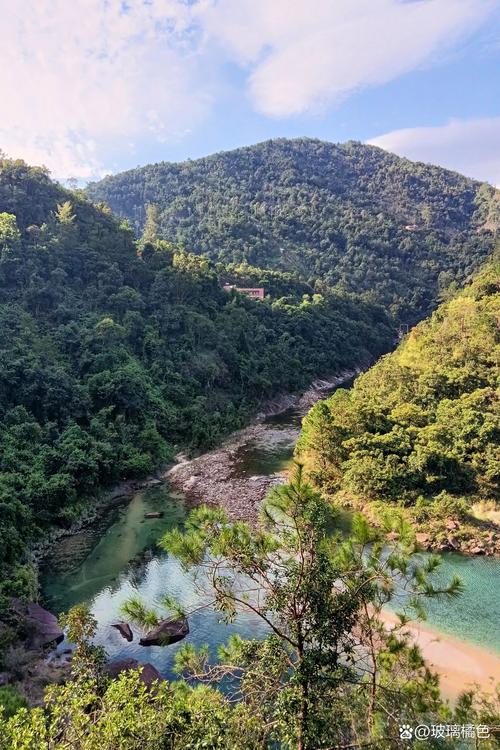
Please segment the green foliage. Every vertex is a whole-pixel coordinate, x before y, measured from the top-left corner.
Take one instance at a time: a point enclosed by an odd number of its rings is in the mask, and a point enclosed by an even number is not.
[[[424,597],[460,594],[461,584],[456,579],[443,589],[433,585],[432,578],[440,559],[432,558],[422,564],[413,556],[414,536],[411,527],[397,514],[386,515],[384,531],[371,528],[363,516],[355,516],[350,537],[332,534],[332,508],[304,480],[302,468],[298,465],[289,484],[274,488],[262,506],[261,524],[256,530],[241,522],[230,523],[220,509],[198,508],[189,516],[185,532],[168,532],[161,543],[169,553],[177,555],[186,567],[193,567],[197,585],[206,598],[206,606],[213,606],[225,620],[232,620],[238,611],[248,611],[265,625],[269,635],[261,641],[246,641],[235,635],[218,652],[218,660],[213,662],[207,646],[184,645],[176,654],[176,671],[191,680],[218,684],[265,727],[265,747],[302,748],[361,746],[386,749],[400,746],[397,729],[403,718],[417,722],[424,716],[444,713],[435,677],[428,671],[417,648],[410,643],[405,627],[410,615],[424,616],[421,601]],[[402,599],[401,621],[387,632],[380,619],[380,612],[397,590]],[[397,530],[397,543],[388,534]]]
[[[105,653],[103,647],[92,645],[92,639],[96,632],[97,622],[86,604],[75,605],[65,616],[64,614],[60,619],[61,628],[65,628],[69,641],[75,645],[72,658],[72,673],[78,680],[82,681],[87,679],[97,681],[102,677],[100,669],[105,660]]]
[[[138,624],[143,627],[155,627],[159,622],[159,618],[155,611],[147,608],[141,600],[137,597],[133,597],[123,603],[120,610],[122,615],[136,624]]]
[[[500,267],[497,255],[477,276],[472,284],[438,308],[431,318],[412,329],[394,353],[386,356],[357,380],[350,392],[339,390],[327,401],[316,405],[305,419],[297,451],[308,466],[313,480],[328,493],[340,492],[349,499],[364,498],[414,504],[420,521],[430,517],[464,519],[468,505],[462,498],[499,499],[500,464],[498,460],[499,416],[496,390],[500,352],[498,325],[500,310]]]
[[[21,236],[17,224],[15,215],[4,212],[0,214],[0,250],[2,259],[5,260],[13,249],[19,247]]]
[[[356,516],[350,536],[332,533],[331,507],[306,483],[299,465],[289,485],[276,487],[262,506],[262,523],[256,530],[243,523],[230,523],[222,511],[199,507],[188,517],[185,534],[167,533],[162,545],[170,552],[175,551],[187,567],[194,566],[195,578],[221,616],[230,619],[236,610],[246,610],[267,627],[268,635],[261,640],[245,640],[236,635],[219,648],[215,662],[207,646],[197,648],[188,643],[176,652],[176,671],[188,681],[154,683],[148,687],[140,680],[140,668],[111,679],[103,675],[101,655],[91,644],[96,624],[83,607],[74,608],[67,617],[68,636],[77,642],[70,682],[47,689],[43,708],[19,709],[11,718],[0,718],[0,750],[34,750],[69,747],[79,750],[241,750],[318,750],[322,748],[365,747],[374,750],[399,750],[399,724],[474,722],[494,726],[498,721],[498,707],[494,699],[475,693],[461,695],[455,713],[440,698],[438,680],[427,668],[406,627],[412,612],[421,615],[423,598],[458,593],[458,581],[438,590],[431,581],[440,559],[430,557],[424,564],[413,556],[414,543],[412,530],[400,515],[388,513],[384,530],[371,528],[364,517]],[[396,624],[385,628],[380,618],[381,609],[397,591],[403,609]],[[128,612],[143,615],[141,603],[131,602]],[[442,748],[440,741],[431,739],[424,747]],[[383,532],[398,529],[396,543]],[[175,602],[167,595],[163,605],[175,609]],[[496,747],[494,740],[484,743],[485,750]]]
[[[52,525],[69,526],[85,503],[104,487],[122,479],[147,475],[157,466],[171,459],[179,446],[196,450],[213,445],[221,436],[242,425],[259,403],[279,392],[299,389],[317,376],[354,365],[388,348],[392,335],[388,317],[376,306],[351,297],[327,292],[321,298],[303,295],[314,290],[291,275],[248,268],[216,268],[211,262],[155,240],[155,210],[151,207],[147,243],[137,246],[130,230],[104,207],[92,205],[80,192],[69,192],[52,182],[44,170],[28,167],[23,161],[0,161],[0,509],[0,573],[7,579],[29,544]],[[224,280],[239,280],[241,272],[254,279],[262,275],[269,281],[268,298],[262,303],[223,291]]]
[[[52,748],[73,748],[77,750],[192,750],[252,750],[259,745],[259,730],[254,719],[239,709],[233,709],[218,691],[202,686],[191,690],[181,683],[175,684],[161,683],[151,695],[139,676],[139,671],[131,671],[121,675],[103,688],[98,682],[90,680],[76,680],[63,686],[54,686],[47,691],[45,709],[21,710],[7,722],[0,720],[0,750],[48,750]]]
[[[23,695],[13,686],[8,685],[0,687],[0,717],[3,710],[3,716],[7,719],[14,715],[20,709],[27,706],[27,702]]]
[[[87,193],[95,200],[104,201],[132,223],[139,235],[145,225],[149,232],[153,210],[155,234],[218,261],[298,272],[322,292],[326,284],[364,294],[367,299],[380,301],[400,319],[410,323],[428,313],[443,290],[473,272],[491,250],[493,233],[499,222],[498,202],[494,189],[438,167],[408,161],[374,147],[352,142],[340,145],[305,138],[292,140],[280,139],[179,164],[160,163],[127,171],[88,186]]]

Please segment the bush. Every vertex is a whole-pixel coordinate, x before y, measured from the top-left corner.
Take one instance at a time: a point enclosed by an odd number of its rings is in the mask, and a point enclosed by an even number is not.
[[[14,715],[18,710],[27,706],[27,702],[25,698],[15,686],[7,685],[0,688],[0,710],[3,709],[4,717],[8,718]]]

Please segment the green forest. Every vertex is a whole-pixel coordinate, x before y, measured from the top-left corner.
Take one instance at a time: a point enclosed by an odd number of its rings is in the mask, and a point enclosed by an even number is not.
[[[443,531],[443,518],[452,515],[465,520],[475,503],[495,505],[500,496],[500,462],[498,452],[500,436],[500,415],[497,392],[500,356],[500,256],[498,251],[476,276],[473,282],[438,307],[431,317],[413,328],[394,352],[382,357],[378,363],[357,379],[351,390],[340,389],[328,400],[315,405],[304,421],[296,453],[310,469],[310,477],[325,494],[347,504],[364,507],[371,501],[411,507],[414,519],[425,523],[434,522]]]
[[[150,664],[113,674],[105,648],[95,642],[98,620],[84,602],[59,619],[74,650],[67,671],[48,681],[44,700],[27,702],[21,677],[0,684],[0,750],[400,750],[402,724],[498,726],[500,697],[469,688],[452,704],[443,696],[438,675],[430,668],[406,626],[425,617],[426,601],[455,599],[464,592],[460,578],[439,576],[440,556],[422,553],[421,529],[435,549],[434,533],[449,517],[460,524],[455,537],[487,533],[498,499],[498,399],[500,258],[494,251],[499,199],[494,189],[443,169],[417,164],[353,142],[340,146],[302,139],[275,141],[179,165],[159,164],[118,175],[81,190],[67,190],[50,178],[47,170],[3,157],[0,163],[0,674],[25,674],[26,626],[13,603],[37,600],[39,593],[32,550],[55,530],[70,530],[105,491],[123,480],[144,477],[175,460],[176,453],[200,454],[249,421],[267,399],[305,389],[315,378],[370,366],[349,391],[341,388],[305,416],[293,466],[284,484],[274,484],[252,523],[230,519],[220,507],[198,506],[158,541],[158,554],[169,556],[204,589],[204,598],[192,607],[213,609],[221,622],[232,624],[241,612],[251,613],[262,629],[249,640],[235,634],[215,652],[186,640],[176,652],[172,679],[165,680]],[[181,623],[192,615],[175,599],[175,581],[164,580],[153,602],[132,596],[120,605],[121,625],[145,636],[156,627]],[[411,744],[415,750],[444,750],[454,745],[434,737]],[[264,286],[262,302],[223,287]],[[382,611],[396,599],[398,611],[389,627]],[[500,747],[494,734],[477,745],[483,750]],[[401,323],[412,325],[393,353]],[[352,510],[348,529],[342,523],[343,506]]]
[[[304,387],[314,378],[368,361],[390,347],[394,334],[393,324],[381,308],[347,294],[318,293],[292,275],[246,267],[215,267],[208,259],[195,256],[154,238],[154,227],[148,226],[149,241],[137,244],[130,229],[103,206],[93,206],[82,193],[70,193],[51,181],[46,172],[17,161],[2,160],[0,174],[0,571],[22,562],[27,544],[52,524],[68,526],[82,510],[82,505],[102,488],[125,478],[145,476],[181,448],[202,449],[241,425],[265,398]],[[262,303],[222,289],[226,281],[246,283],[266,284],[267,297]],[[11,576],[2,575],[2,586],[8,589]]]
[[[439,293],[453,281],[458,283],[472,273],[492,250],[492,237],[499,218],[498,198],[491,187],[438,167],[409,161],[374,147],[354,142],[339,145],[306,138],[293,140],[279,139],[178,164],[159,163],[124,172],[90,185],[86,190],[94,200],[106,202],[119,216],[126,217],[139,235],[145,223],[148,204],[157,207],[160,237],[217,261],[255,265],[297,272],[321,290],[324,284],[364,295],[366,299],[380,303],[401,322],[413,323],[430,312]]]

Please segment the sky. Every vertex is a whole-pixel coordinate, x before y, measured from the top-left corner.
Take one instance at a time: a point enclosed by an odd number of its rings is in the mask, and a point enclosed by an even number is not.
[[[81,184],[115,172],[156,161],[179,161],[278,137],[310,136],[336,142],[354,139],[376,145],[412,159],[435,163],[500,186],[500,0],[22,0],[0,0],[0,149],[12,157],[47,166],[57,180],[77,179]]]

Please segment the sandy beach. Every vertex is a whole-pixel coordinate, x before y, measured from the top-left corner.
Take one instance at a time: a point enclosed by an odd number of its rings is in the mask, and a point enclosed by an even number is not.
[[[412,633],[430,667],[440,675],[442,691],[445,696],[452,700],[456,699],[460,693],[476,683],[484,692],[493,692],[496,685],[500,683],[500,656],[494,652],[458,639],[452,636],[433,629],[425,624],[418,623],[406,626],[406,630]],[[384,610],[382,614],[383,621],[389,626],[398,620],[393,613]]]

